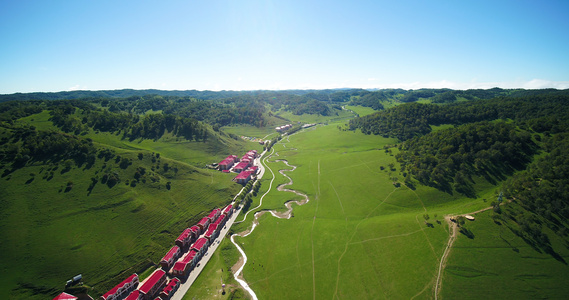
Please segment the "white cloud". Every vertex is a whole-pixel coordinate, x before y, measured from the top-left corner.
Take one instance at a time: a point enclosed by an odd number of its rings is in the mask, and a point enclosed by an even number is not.
[[[539,79],[534,79],[524,84],[523,88],[530,89],[538,89],[549,88],[564,89],[568,89],[569,87],[569,81],[551,81]]]
[[[76,86],[73,86],[67,89],[70,91],[85,90],[87,90],[87,88],[83,86],[83,87],[79,85],[74,85]]]
[[[526,89],[542,89],[546,88],[565,89],[569,89],[569,81],[554,81],[538,79],[534,79],[529,81],[494,82],[479,82],[475,81],[467,82],[456,82],[445,80],[426,82],[393,83],[389,84],[378,84],[374,86],[369,86],[369,82],[364,88],[395,88],[410,89],[433,88],[446,88],[459,90],[474,89],[487,89],[497,87],[507,89],[521,88]]]

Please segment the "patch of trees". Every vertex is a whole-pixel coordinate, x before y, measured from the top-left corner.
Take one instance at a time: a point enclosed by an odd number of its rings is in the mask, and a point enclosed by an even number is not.
[[[560,95],[547,94],[542,95],[514,98],[498,98],[490,100],[483,100],[464,102],[444,105],[412,103],[402,105],[361,117],[350,120],[349,125],[350,130],[360,129],[364,134],[374,134],[398,138],[402,141],[431,132],[430,125],[452,124],[457,125],[482,121],[489,121],[499,119],[512,119],[521,127],[532,129],[538,132],[553,133],[562,132],[569,128],[569,120],[564,116],[569,115],[569,95]]]
[[[123,132],[123,137],[133,140],[139,138],[159,140],[167,131],[178,137],[183,137],[188,140],[205,141],[208,137],[208,132],[207,127],[196,120],[181,117],[168,114],[149,114],[142,117],[134,114],[121,112],[111,112],[106,110],[84,109],[77,111],[74,106],[68,105],[66,106],[56,107],[50,112],[51,116],[50,120],[64,132],[71,132],[78,134],[91,128],[94,130],[105,132]]]
[[[410,173],[421,183],[451,193],[455,191],[470,197],[475,197],[474,184],[471,176],[481,176],[494,183],[517,170],[524,169],[537,149],[537,145],[533,142],[531,134],[527,131],[519,130],[514,125],[503,122],[489,122],[485,121],[439,131],[408,140],[401,145],[401,151],[396,157],[401,164],[402,171]]]
[[[389,99],[388,98],[384,92],[368,92],[361,96],[353,98],[351,102],[352,105],[358,105],[366,107],[369,107],[375,110],[381,110],[384,108],[380,101],[384,101]]]
[[[270,151],[273,146],[279,141],[281,140],[281,135],[277,135],[279,136],[272,138],[270,142],[264,147],[266,151]]]
[[[421,98],[428,98],[432,97],[436,95],[435,91],[430,89],[421,89],[419,90],[411,91],[407,93],[401,98],[401,102],[405,102],[405,103],[418,101]]]
[[[75,136],[53,131],[38,131],[31,127],[21,127],[13,130],[11,137],[7,139],[3,139],[0,145],[0,160],[12,164],[14,168],[19,168],[24,166],[29,163],[37,162],[52,163],[57,163],[65,160],[67,165],[75,163],[78,167],[84,164],[91,165],[95,162],[97,150],[90,139],[82,139]]]
[[[435,105],[426,105],[414,103],[412,104],[398,106],[362,117],[355,118],[349,121],[349,129],[352,130],[360,129],[365,134],[372,134],[385,136],[396,137],[401,140],[406,140],[416,136],[427,134],[431,131],[428,117],[441,108]]]
[[[18,102],[15,101],[11,102],[3,103],[0,107],[0,121],[9,122],[9,123],[20,118],[26,117],[30,115],[42,112],[43,108],[40,101],[26,101]]]
[[[548,153],[533,163],[524,171],[516,174],[505,182],[503,186],[504,190],[504,196],[508,198],[514,198],[530,211],[534,212],[549,220],[554,220],[553,215],[557,215],[565,219],[569,219],[569,133],[562,133],[548,138],[544,141],[545,149]]]
[[[448,91],[438,94],[437,94],[431,98],[432,103],[451,103],[456,101],[457,99],[457,92],[453,91]]]
[[[569,218],[569,131],[544,138],[544,150],[549,152],[531,164],[526,170],[517,173],[506,181],[503,185],[503,194],[505,198],[511,199],[512,203],[508,203],[493,216],[495,223],[499,225],[506,224],[512,232],[519,236],[529,245],[537,251],[549,254],[556,259],[566,264],[565,259],[553,249],[549,236],[544,232],[544,227],[549,227],[554,233],[563,239],[567,239],[569,232],[566,225]],[[510,220],[514,222],[518,226],[512,226]]]
[[[323,102],[312,99],[305,102],[298,103],[290,108],[293,114],[297,115],[308,114],[316,114],[324,116],[328,116],[332,114],[331,109]]]

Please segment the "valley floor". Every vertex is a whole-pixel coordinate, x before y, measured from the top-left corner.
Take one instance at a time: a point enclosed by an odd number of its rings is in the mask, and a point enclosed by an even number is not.
[[[456,256],[465,240],[477,242],[458,232],[456,224],[450,221],[450,216],[473,214],[477,220],[463,225],[478,236],[477,223],[485,221],[492,212],[487,199],[493,197],[496,186],[491,186],[479,192],[479,198],[474,199],[451,195],[419,185],[412,189],[404,185],[394,185],[402,178],[392,153],[383,150],[383,144],[396,153],[397,149],[390,147],[391,140],[373,136],[353,137],[354,133],[339,132],[334,126],[319,126],[284,139],[275,146],[274,158],[265,160],[266,168],[275,176],[266,178],[262,182],[270,186],[261,204],[247,213],[243,223],[237,225],[235,231],[244,233],[234,241],[248,256],[239,275],[259,299],[279,297],[287,299],[326,298],[399,299],[454,298],[460,294],[455,277],[457,266],[462,264]],[[290,183],[290,189],[300,194],[284,193],[276,188]],[[295,171],[287,174],[275,172],[271,170],[290,170],[291,165],[296,166]],[[483,264],[486,253],[477,258]],[[470,290],[474,298],[482,296]],[[290,201],[298,201],[303,206],[295,205]],[[387,166],[394,163],[393,170]],[[309,200],[302,200],[305,194]]]

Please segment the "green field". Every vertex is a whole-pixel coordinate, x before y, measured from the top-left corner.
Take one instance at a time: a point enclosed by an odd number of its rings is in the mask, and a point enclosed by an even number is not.
[[[241,125],[239,126],[226,126],[221,128],[223,131],[234,134],[238,136],[242,136],[262,138],[266,137],[266,140],[278,135],[273,126],[260,128],[248,125]]]
[[[531,246],[520,237],[513,233],[511,229],[517,227],[511,220],[494,222],[491,217],[495,213],[490,211],[476,215],[476,221],[470,222],[465,226],[474,234],[473,240],[461,234],[454,245],[448,260],[444,274],[441,295],[443,299],[481,299],[493,294],[493,298],[506,299],[555,299],[562,298],[569,293],[569,287],[566,283],[569,270],[565,261],[569,256],[569,250],[565,241],[549,229],[544,230],[551,240],[553,250],[560,256],[556,258],[540,249]]]
[[[307,130],[282,141],[274,147],[279,154],[269,165],[273,170],[288,169],[282,162],[273,162],[277,159],[286,159],[299,169],[289,174],[295,182],[293,188],[308,194],[311,201],[304,206],[295,208],[294,216],[291,220],[277,219],[266,213],[261,219],[261,225],[247,238],[239,239],[250,260],[244,270],[244,276],[260,298],[281,297],[285,298],[340,297],[374,298],[383,295],[390,297],[411,297],[417,294],[430,294],[432,286],[433,275],[436,271],[437,259],[442,253],[448,235],[444,225],[429,229],[419,220],[424,212],[423,204],[413,191],[405,187],[396,188],[389,177],[400,176],[397,171],[387,171],[387,164],[396,162],[394,157],[383,150],[383,146],[393,144],[394,140],[339,131],[334,124]],[[265,198],[262,209],[284,209],[283,202],[300,198],[294,194],[274,191]],[[398,245],[408,243],[415,245],[404,251],[411,261],[404,265],[396,266],[395,261],[389,259],[402,251]],[[275,171],[276,177],[273,187],[288,180]],[[421,277],[422,284],[417,291],[417,281],[411,282],[404,280],[409,277]],[[383,288],[368,290],[366,286],[377,286],[377,282],[385,282]],[[250,222],[244,222],[233,230],[238,231],[246,228]],[[388,282],[387,278],[397,278],[398,286]],[[432,202],[431,196],[427,196],[423,201]],[[384,166],[386,170],[380,171],[379,166]]]
[[[330,122],[334,122],[342,120],[346,120],[351,118],[355,115],[350,112],[345,110],[337,111],[333,111],[334,115],[329,116],[325,116],[314,114],[308,114],[296,115],[291,112],[282,110],[277,113],[280,117],[287,119],[293,122],[314,123]],[[284,120],[281,125],[287,124]]]
[[[345,108],[349,110],[351,110],[360,116],[360,117],[363,116],[371,114],[377,112],[377,111],[369,107],[358,106],[354,106],[346,105]]]
[[[276,175],[271,192],[264,200],[261,209],[285,210],[283,203],[300,197],[290,193],[276,191],[276,185],[289,181],[276,170],[289,168],[277,159],[285,159],[298,168],[288,173],[295,183],[290,188],[309,194],[310,202],[294,209],[294,217],[288,220],[275,218],[269,214],[264,214],[254,232],[246,238],[236,238],[247,254],[249,260],[244,270],[244,277],[260,299],[268,298],[301,299],[314,298],[373,299],[384,298],[388,299],[433,298],[440,260],[449,238],[448,227],[444,220],[444,215],[468,213],[487,207],[499,187],[483,182],[477,184],[479,198],[473,199],[449,194],[417,184],[414,191],[404,185],[396,187],[393,180],[404,181],[394,157],[398,149],[392,146],[397,141],[376,136],[366,136],[359,133],[339,131],[336,123],[304,130],[274,145],[276,155],[270,158],[268,165]],[[531,279],[535,297],[540,281],[548,281],[543,287],[553,289],[544,296],[566,295],[565,287],[552,278],[559,272],[567,273],[567,266],[543,254],[533,253],[520,238],[517,247],[535,259],[526,259],[528,267],[517,273],[511,273],[510,265],[518,263],[519,257],[507,257],[514,251],[494,249],[494,244],[477,248],[474,244],[495,242],[494,231],[502,229],[481,219],[468,225],[474,233],[487,231],[490,235],[487,239],[477,235],[473,240],[460,236],[455,244],[443,273],[442,290],[439,295],[443,299],[468,298],[479,299],[491,294],[502,299],[514,294],[516,298],[524,298],[522,283]],[[492,273],[507,275],[497,287],[507,285],[505,278],[517,278],[520,284],[518,294],[507,289],[502,292],[491,293],[492,278],[476,273],[489,267],[473,267],[472,264],[482,264],[486,260],[497,270]],[[254,214],[249,214],[247,221],[234,227],[233,231],[238,232],[249,228]],[[543,260],[554,269],[549,270],[535,264]],[[426,226],[423,214],[429,214],[431,226]],[[271,179],[271,174],[267,171],[263,183]],[[395,170],[389,170],[389,163],[394,163]],[[474,247],[475,257],[469,247]],[[390,154],[383,146],[389,146]]]

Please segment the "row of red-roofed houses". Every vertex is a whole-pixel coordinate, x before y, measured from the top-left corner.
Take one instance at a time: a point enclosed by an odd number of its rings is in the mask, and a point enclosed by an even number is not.
[[[240,172],[253,165],[254,159],[258,157],[258,153],[257,150],[250,150],[240,159],[235,155],[230,155],[223,160],[218,164],[218,169],[225,172],[229,172],[232,167],[235,172]],[[234,166],[237,162],[237,164],[234,168]]]
[[[223,160],[218,164],[218,168],[224,172],[229,172],[232,170],[237,173],[240,173],[232,180],[240,184],[246,184],[250,180],[257,174],[258,168],[257,166],[254,166],[254,161],[258,156],[257,150],[250,150],[240,159],[235,155],[231,155]]]
[[[102,296],[101,297],[102,300],[114,300],[123,299],[125,296],[130,294],[134,290],[138,287],[139,281],[138,275],[135,273],[114,287]]]
[[[206,217],[201,220],[198,224],[187,229],[180,235],[176,241],[176,245],[172,247],[162,259],[160,263],[162,268],[155,270],[139,287],[139,279],[137,274],[132,275],[100,297],[103,300],[146,300],[159,299],[166,300],[170,299],[177,290],[181,283],[179,278],[174,278],[168,281],[166,272],[174,265],[172,274],[181,278],[185,278],[197,264],[202,256],[207,252],[207,248],[211,242],[217,238],[219,232],[233,212],[233,206],[229,205],[222,210],[215,209]],[[198,237],[203,233],[205,233],[203,237]],[[184,254],[189,249],[188,253]]]
[[[174,265],[172,269],[172,275],[177,276],[180,278],[184,278],[188,276],[191,271],[195,268],[204,254],[206,253],[209,246],[218,236],[220,231],[224,227],[227,220],[229,219],[233,212],[233,205],[228,205],[223,211],[216,209],[211,212],[209,216],[202,219],[198,224],[199,227],[205,229],[203,236],[199,238],[192,244],[188,253],[180,258]]]
[[[166,300],[170,299],[173,294],[180,286],[180,280],[176,278],[168,281],[165,270],[157,269],[139,286],[139,279],[136,273],[132,275],[116,286],[103,295],[102,295],[100,299],[105,300],[117,300],[121,299],[130,300],[148,300],[157,299]]]

